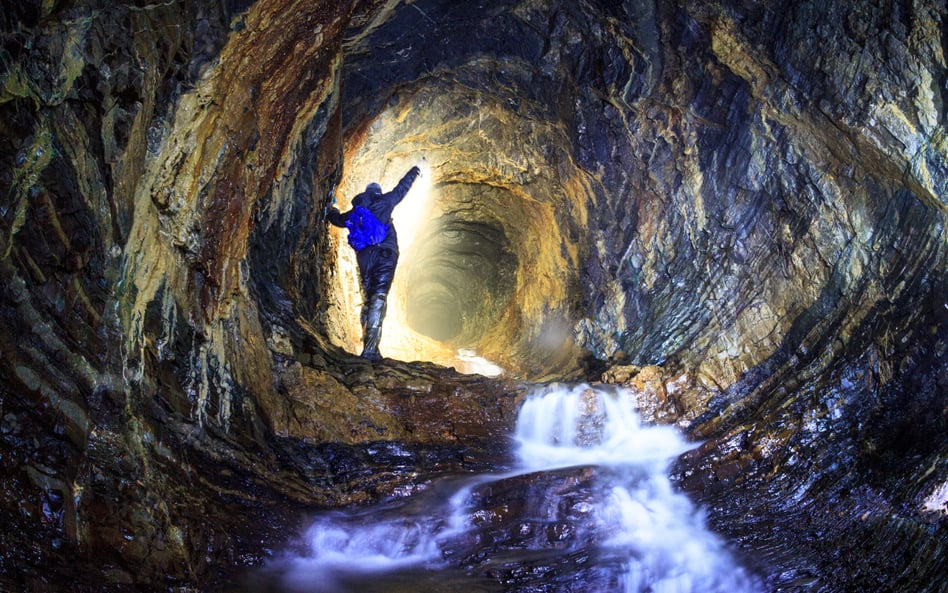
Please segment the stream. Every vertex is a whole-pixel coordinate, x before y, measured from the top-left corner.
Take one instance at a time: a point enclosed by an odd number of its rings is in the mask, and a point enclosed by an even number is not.
[[[675,427],[642,424],[634,408],[634,398],[619,387],[555,384],[538,389],[524,401],[517,420],[515,464],[496,473],[443,477],[413,496],[389,499],[362,509],[327,512],[314,517],[301,548],[273,559],[243,590],[276,593],[333,593],[512,592],[739,593],[763,590],[761,582],[739,564],[722,539],[707,529],[702,513],[685,495],[676,491],[666,475],[671,460],[697,445],[686,442]]]

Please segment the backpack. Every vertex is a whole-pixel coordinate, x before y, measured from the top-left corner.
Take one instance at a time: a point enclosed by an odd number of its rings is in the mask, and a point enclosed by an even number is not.
[[[388,234],[389,224],[384,224],[369,210],[362,206],[355,206],[346,219],[345,225],[348,230],[348,243],[357,251],[361,250],[368,246],[376,245],[382,242]]]

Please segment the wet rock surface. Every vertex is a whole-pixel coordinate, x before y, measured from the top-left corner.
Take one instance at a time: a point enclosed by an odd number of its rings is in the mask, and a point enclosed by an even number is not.
[[[353,5],[261,1],[212,3],[23,2],[4,7],[0,21],[0,467],[0,588],[15,590],[213,590],[237,567],[258,563],[295,532],[308,509],[356,504],[411,491],[433,474],[480,469],[502,459],[524,380],[585,379],[629,385],[652,421],[676,423],[703,444],[674,465],[675,482],[705,506],[714,527],[740,544],[775,591],[942,590],[948,510],[942,493],[948,480],[948,316],[946,14],[944,2],[518,2],[366,1]],[[333,187],[344,201],[369,180],[394,180],[420,155],[426,156],[432,204],[400,264],[412,281],[394,288],[388,334],[440,362],[435,352],[469,349],[501,365],[508,379],[465,376],[428,362],[368,364],[346,353],[358,339],[357,296],[339,236],[325,230],[326,197]]]

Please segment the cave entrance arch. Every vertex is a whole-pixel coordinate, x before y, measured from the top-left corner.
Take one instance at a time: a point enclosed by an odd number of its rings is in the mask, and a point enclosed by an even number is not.
[[[507,102],[470,89],[435,84],[389,100],[381,112],[347,142],[343,176],[337,189],[340,210],[349,209],[352,198],[375,180],[388,192],[411,166],[422,162],[422,174],[393,215],[401,251],[383,330],[381,349],[384,356],[400,360],[433,362],[480,374],[497,374],[500,368],[512,375],[534,378],[574,366],[579,356],[573,340],[580,254],[589,192],[577,171],[568,168],[568,135],[554,123],[512,115]],[[344,231],[332,228],[331,265],[336,272],[330,280],[327,317],[330,341],[353,353],[361,351],[359,312],[362,302],[354,253],[346,243]]]

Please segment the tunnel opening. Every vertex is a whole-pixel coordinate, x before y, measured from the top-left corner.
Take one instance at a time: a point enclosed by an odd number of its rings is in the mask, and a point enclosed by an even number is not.
[[[414,330],[433,339],[461,348],[476,347],[477,341],[499,321],[513,293],[517,275],[518,259],[512,251],[501,222],[478,219],[465,219],[462,212],[454,211],[432,222],[416,242],[416,254],[406,262],[404,299],[406,303],[407,324]],[[440,188],[439,194],[445,195],[447,188]]]
[[[398,360],[435,362],[467,372],[495,375],[499,366],[508,375],[531,379],[574,375],[583,352],[575,345],[571,329],[578,319],[578,273],[583,231],[590,194],[585,175],[570,160],[570,139],[563,122],[539,120],[521,112],[504,97],[452,81],[424,80],[413,86],[387,90],[390,98],[379,102],[378,112],[359,125],[353,124],[346,134],[343,174],[336,191],[341,211],[369,182],[379,182],[387,192],[412,165],[419,164],[423,173],[392,214],[399,241],[400,254],[382,333],[382,355]],[[330,281],[327,315],[330,341],[350,352],[358,352],[362,344],[358,313],[362,303],[354,256],[342,232],[332,229],[333,239],[329,255],[335,272]]]
[[[595,205],[597,178],[576,159],[574,89],[564,71],[589,57],[598,63],[597,49],[588,57],[554,51],[544,56],[547,34],[566,37],[566,15],[508,1],[489,7],[427,1],[393,6],[373,21],[353,20],[343,40],[338,80],[343,168],[337,191],[344,205],[369,182],[378,181],[388,190],[413,163],[426,158],[425,195],[414,187],[394,214],[401,253],[382,334],[382,355],[404,361],[430,361],[464,370],[467,360],[482,358],[501,367],[507,375],[535,380],[577,377],[588,352],[577,343],[575,327],[584,316],[580,272],[587,247],[588,211]],[[337,234],[327,255],[335,272],[329,283],[326,313],[329,341],[352,353],[361,348],[357,308],[362,302],[354,276],[354,261]],[[606,25],[605,18],[582,10],[578,28]]]

